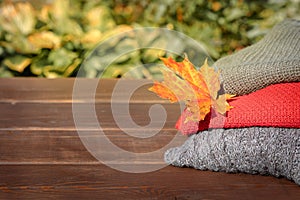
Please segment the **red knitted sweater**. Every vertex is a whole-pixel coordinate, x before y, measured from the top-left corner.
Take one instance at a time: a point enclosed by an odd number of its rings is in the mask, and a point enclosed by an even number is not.
[[[176,124],[176,128],[186,135],[195,133],[199,131],[207,130],[209,128],[236,128],[257,126],[272,127],[281,127],[300,128],[300,82],[295,83],[284,83],[272,85],[247,95],[241,96],[229,102],[234,108],[226,113],[226,117],[218,115],[213,112],[207,116],[203,121],[197,122],[191,122],[183,123],[185,118],[191,114],[188,110],[184,111]]]

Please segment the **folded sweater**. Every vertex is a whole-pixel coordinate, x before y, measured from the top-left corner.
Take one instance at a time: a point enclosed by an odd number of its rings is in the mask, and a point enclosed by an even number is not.
[[[221,72],[221,76],[224,86],[225,92],[230,94],[241,95],[247,94],[270,85],[283,82],[300,82],[300,20],[286,19],[277,25],[266,34],[264,38],[255,44],[241,50],[231,55],[222,58],[214,63],[214,67],[219,69]]]
[[[197,122],[189,121],[191,122],[184,123],[186,117],[192,114],[187,110],[185,110],[176,124],[176,128],[186,135],[195,133],[199,131],[207,130],[209,128],[235,128],[259,126],[268,127],[279,127],[300,128],[300,82],[296,82],[292,83],[283,83],[272,85],[244,96],[238,97],[229,102],[233,108],[227,112],[225,117],[217,114],[212,111],[203,121]]]
[[[179,147],[172,148],[166,151],[165,156],[166,163],[180,167],[193,167],[197,169],[206,170],[230,172],[241,172],[254,174],[271,175],[278,177],[285,177],[296,182],[300,186],[300,129],[261,127],[251,127],[249,128],[225,129],[213,129],[208,131],[204,131],[198,134],[191,135],[183,145]]]
[[[287,19],[276,26],[259,42],[232,55],[220,59],[213,65],[221,70],[222,79],[225,92],[242,96],[229,103],[236,107],[227,113],[227,119],[217,117],[218,121],[213,124],[210,116],[200,124],[192,122],[191,126],[183,125],[186,133],[196,132],[202,128],[206,130],[210,126],[224,124],[227,128],[217,128],[199,132],[188,137],[185,143],[181,146],[169,149],[165,153],[165,161],[169,164],[180,167],[187,166],[202,170],[207,170],[231,172],[241,172],[255,174],[272,175],[278,177],[285,177],[300,185],[300,128],[280,128],[280,126],[287,127],[299,127],[299,83],[272,85],[280,83],[300,82],[300,21]],[[178,123],[179,128],[183,129],[181,119]],[[183,119],[188,113],[185,111],[182,116]],[[274,92],[264,95],[269,90]],[[290,91],[291,87],[297,94]],[[258,93],[249,94],[255,91]],[[277,127],[267,127],[269,125]]]

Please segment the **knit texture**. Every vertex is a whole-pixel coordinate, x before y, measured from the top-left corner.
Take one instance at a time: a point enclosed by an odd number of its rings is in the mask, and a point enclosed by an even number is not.
[[[177,126],[181,125],[181,129],[186,128],[187,133],[196,132],[201,127],[224,124],[228,129],[211,129],[189,136],[187,140],[182,146],[169,149],[165,153],[165,161],[169,164],[180,167],[193,167],[197,169],[230,172],[241,172],[255,174],[272,175],[278,177],[282,176],[294,181],[300,186],[300,129],[281,127],[299,127],[299,102],[299,83],[283,84],[284,83],[300,81],[300,21],[288,19],[276,26],[259,42],[232,55],[218,60],[213,66],[221,70],[223,86],[226,93],[235,94],[241,96],[229,103],[235,107],[228,113],[227,118],[212,122],[210,116],[200,123],[193,123],[188,126],[179,122]],[[181,117],[185,118],[188,113],[185,111]],[[271,125],[280,127],[262,127]]]
[[[234,54],[220,59],[213,66],[220,69],[224,88],[226,93],[240,95],[247,94],[272,84],[284,82],[295,82],[300,81],[300,21],[288,19],[277,25],[261,40],[257,43],[251,46],[241,50]]]
[[[186,135],[195,133],[199,131],[207,130],[209,128],[234,128],[258,126],[273,127],[279,127],[300,128],[300,82],[293,83],[284,83],[272,85],[247,95],[241,96],[230,102],[230,104],[234,108],[227,112],[225,119],[220,116],[216,117],[209,115],[203,120],[205,121],[184,123],[186,117],[192,114],[186,109],[176,124],[176,128]]]
[[[210,131],[206,131],[190,136],[182,146],[169,149],[165,154],[165,161],[169,164],[180,167],[193,167],[197,169],[204,170],[231,172],[241,172],[253,174],[272,175],[278,177],[285,177],[300,185],[300,129],[277,128],[251,127],[252,128],[228,129],[214,129]]]

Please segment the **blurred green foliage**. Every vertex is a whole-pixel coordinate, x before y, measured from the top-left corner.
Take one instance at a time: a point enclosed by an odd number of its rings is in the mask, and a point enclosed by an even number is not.
[[[7,1],[1,1],[0,20],[0,77],[23,76],[34,76],[51,78],[75,76],[80,65],[90,52],[100,42],[117,33],[121,33],[139,27],[162,27],[181,32],[193,38],[203,45],[213,59],[217,59],[256,42],[273,26],[285,18],[300,18],[300,0],[268,0],[263,1],[229,0],[224,1],[208,0],[195,0],[191,1],[181,0],[106,0],[53,0],[49,5],[43,1],[12,2]],[[158,61],[158,55],[164,56],[167,52],[144,50],[140,50],[121,57],[105,71],[104,77],[121,77],[136,64],[141,65]],[[145,65],[141,69],[130,73],[129,77],[138,78],[153,78],[157,73],[157,67],[153,65]],[[138,45],[132,37],[128,36],[112,42],[111,47],[114,51],[131,46]],[[86,77],[97,77],[102,68],[93,67],[95,60],[89,60],[90,68],[87,68]],[[158,34],[146,35],[150,43],[165,43],[162,37]],[[102,55],[109,52],[103,50]],[[38,6],[37,2],[44,2]],[[100,55],[97,59],[101,59]]]

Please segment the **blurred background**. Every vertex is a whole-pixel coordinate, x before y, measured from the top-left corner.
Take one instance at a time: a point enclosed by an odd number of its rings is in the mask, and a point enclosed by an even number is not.
[[[155,0],[36,0],[21,1],[0,0],[0,77],[17,77],[22,76],[54,78],[61,77],[72,77],[76,76],[79,68],[84,60],[98,44],[113,35],[141,27],[160,27],[181,32],[201,43],[212,59],[216,60],[223,56],[231,54],[258,41],[277,23],[286,18],[293,18],[300,19],[300,0],[228,0],[224,1],[210,0],[167,0],[163,1]],[[160,76],[158,68],[159,56],[166,56],[167,52],[162,50],[140,49],[117,60],[105,69],[97,68],[97,74],[91,61],[87,70],[87,77],[97,77],[99,72],[106,71],[101,76],[111,78],[121,78],[136,65],[145,65],[142,69],[130,74],[127,78],[156,78]],[[103,52],[114,52],[127,46],[139,46],[132,35],[112,41],[111,46]],[[157,43],[164,45],[165,41],[161,34],[149,33],[144,36],[148,43]],[[186,50],[182,42],[182,55]],[[101,60],[101,55],[93,61]]]

